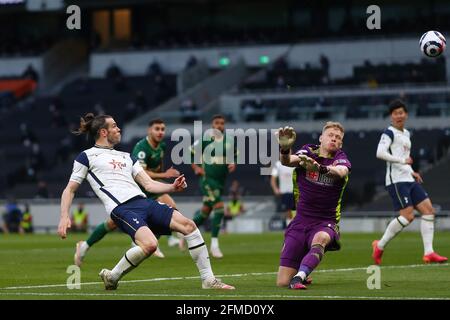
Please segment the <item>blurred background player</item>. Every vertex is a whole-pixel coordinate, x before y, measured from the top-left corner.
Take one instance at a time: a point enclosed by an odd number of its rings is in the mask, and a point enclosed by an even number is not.
[[[274,193],[277,198],[277,202],[281,200],[281,209],[285,214],[286,227],[289,224],[295,215],[294,195],[293,190],[293,174],[294,168],[282,165],[280,161],[277,161],[271,172],[271,187]]]
[[[33,225],[32,216],[30,211],[30,207],[28,203],[27,204],[26,202],[25,207],[22,217],[22,220],[20,226],[21,226],[21,230],[25,233],[33,233],[34,230]]]
[[[245,211],[244,205],[241,197],[242,195],[242,189],[239,185],[239,183],[237,180],[233,180],[229,192],[229,197],[230,199],[227,204],[224,215],[223,222],[223,229],[226,234],[227,230],[227,226],[228,222],[232,220],[236,217],[244,213]]]
[[[230,150],[231,144],[226,141],[229,139],[224,133],[225,129],[225,117],[222,115],[215,115],[212,119],[212,128],[215,129],[212,134],[203,137],[202,141],[196,141],[191,149],[195,160],[197,145],[201,142],[201,154],[199,158],[201,162],[200,166],[192,162],[191,166],[196,175],[200,176],[200,187],[203,197],[203,205],[201,209],[196,212],[193,219],[197,226],[201,226],[213,211],[211,227],[211,240],[210,251],[212,256],[216,258],[222,258],[223,254],[220,249],[218,239],[224,213],[224,202],[221,198],[228,174],[235,171],[236,167],[235,163],[226,164],[226,155],[231,153],[234,160],[236,153],[235,149]],[[203,152],[207,146],[210,151],[212,147],[215,151],[210,153]],[[220,155],[214,152],[219,151]]]
[[[79,203],[77,208],[73,210],[71,220],[72,218],[72,221],[73,231],[78,232],[83,232],[83,233],[87,232],[88,226],[88,213],[85,208],[83,203]]]
[[[414,209],[420,212],[422,216],[420,229],[423,241],[424,249],[423,261],[427,263],[440,262],[438,263],[446,262],[448,258],[438,255],[433,249],[434,223],[435,218],[434,213],[435,211],[428,195],[420,184],[423,182],[421,175],[413,170],[411,166],[413,161],[410,155],[411,146],[410,133],[405,127],[406,120],[408,119],[408,111],[406,105],[402,100],[396,99],[389,104],[389,111],[392,125],[385,130],[381,136],[376,153],[377,158],[386,161],[386,187],[393,201],[394,210],[399,211],[399,216],[392,220],[387,227],[383,236],[380,240],[376,240],[372,242],[373,251],[372,256],[376,265],[381,264],[382,255],[388,243],[407,226],[414,220]]]
[[[22,233],[21,227],[21,223],[23,214],[19,207],[18,206],[16,200],[12,199],[7,202],[5,209],[7,210],[3,213],[4,227],[4,232],[7,233]]]
[[[224,284],[214,276],[203,237],[193,221],[185,217],[177,210],[165,204],[146,198],[139,187],[138,183],[148,191],[162,194],[183,191],[187,186],[184,176],[180,175],[172,184],[161,183],[151,179],[138,162],[128,153],[118,151],[113,148],[121,141],[121,131],[112,117],[108,115],[95,116],[90,112],[81,119],[79,129],[73,133],[80,134],[85,134],[95,139],[95,145],[79,154],[74,161],[72,173],[68,183],[61,196],[61,213],[58,228],[58,233],[63,240],[67,237],[67,231],[71,226],[69,215],[69,210],[76,192],[83,181],[87,179],[93,190],[105,206],[106,211],[121,230],[129,235],[136,245],[126,251],[124,255],[112,270],[102,269],[99,274],[103,281],[106,290],[113,290],[117,289],[119,281],[123,276],[133,270],[156,250],[158,242],[150,228],[161,234],[170,234],[171,230],[179,231],[184,235],[189,247],[189,252],[199,271],[203,289],[234,289],[234,287]]]
[[[132,154],[139,162],[146,172],[152,179],[159,180],[169,178],[177,178],[180,174],[177,170],[171,167],[167,170],[163,172],[163,158],[166,146],[163,140],[165,135],[165,125],[162,119],[154,119],[149,122],[147,136],[136,143],[133,149]],[[89,248],[100,240],[109,232],[118,228],[109,217],[106,221],[98,225],[90,236],[86,241],[81,241],[77,243],[75,257],[75,264],[80,266]],[[173,208],[177,208],[174,200],[167,194],[151,194],[144,190],[143,191],[149,199],[153,199],[166,204]],[[160,258],[165,257],[158,246],[154,255]],[[184,241],[174,238],[179,245],[180,250],[185,250],[184,245]],[[160,235],[156,235],[158,239]]]
[[[176,178],[180,176],[180,172],[172,167],[163,172],[163,160],[166,147],[164,140],[166,129],[164,121],[160,119],[154,119],[149,122],[147,136],[136,143],[131,155],[136,157],[147,174],[153,179],[157,181],[161,181],[165,179]],[[168,194],[154,194],[143,191],[148,198],[164,203],[176,209],[176,204],[172,197]],[[180,250],[185,250],[184,241],[172,235],[170,235],[167,243],[171,246],[178,244]],[[158,247],[157,253],[160,257],[164,257],[164,255]],[[159,240],[160,236],[156,235]]]
[[[280,160],[283,165],[294,167],[296,172],[296,187],[301,195],[297,207],[297,213],[285,232],[285,238],[280,260],[280,264],[277,277],[277,286],[287,286],[292,289],[307,289],[305,285],[309,283],[308,276],[319,264],[325,252],[340,249],[338,224],[340,220],[342,197],[348,182],[348,178],[351,168],[351,164],[346,155],[341,149],[344,135],[344,127],[338,122],[327,122],[319,139],[321,145],[308,144],[303,146],[295,155],[291,155],[291,148],[297,136],[293,128],[287,127],[278,131],[278,136],[280,147]]]

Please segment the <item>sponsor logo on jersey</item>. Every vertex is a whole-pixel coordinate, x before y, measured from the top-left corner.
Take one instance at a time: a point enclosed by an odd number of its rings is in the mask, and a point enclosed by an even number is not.
[[[123,163],[119,161],[117,161],[114,159],[108,163],[112,165],[114,170],[117,169],[123,170],[121,169],[125,167],[126,167],[126,163]]]
[[[315,171],[307,171],[306,174],[306,178],[311,181],[318,181],[319,177],[319,173]]]
[[[315,171],[307,171],[305,176],[307,180],[317,184],[326,185],[334,185],[336,180],[331,176],[330,176],[323,174],[318,173],[320,172]]]
[[[347,162],[347,160],[345,159],[337,159],[339,160],[335,160],[332,165],[335,166],[339,164],[346,164]]]

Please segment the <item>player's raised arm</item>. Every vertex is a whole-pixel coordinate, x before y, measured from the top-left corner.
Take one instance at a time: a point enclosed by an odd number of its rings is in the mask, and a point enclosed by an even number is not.
[[[191,167],[196,175],[203,176],[205,175],[205,172],[203,168],[197,164],[195,162],[195,150],[197,145],[201,142],[200,140],[196,140],[192,146],[190,146],[191,156]],[[200,157],[201,161],[203,160],[201,155]],[[203,150],[200,151],[203,152]]]
[[[65,239],[67,235],[67,231],[71,226],[71,221],[69,211],[75,194],[80,184],[74,181],[69,181],[61,196],[61,210],[60,221],[58,227],[58,233],[62,239]]]
[[[281,128],[277,131],[276,135],[280,148],[280,159],[281,163],[285,166],[293,167],[297,167],[300,162],[300,157],[291,154],[291,150],[292,146],[295,142],[296,138],[296,134],[295,130],[291,127],[285,126],[287,127]]]
[[[200,166],[199,166],[196,164],[192,163],[191,166],[193,170],[196,175],[204,176],[205,174],[204,169]]]
[[[62,194],[61,199],[61,213],[60,220],[58,228],[58,233],[62,239],[65,239],[67,234],[67,229],[71,227],[70,214],[69,216],[70,207],[72,203],[75,193],[82,182],[83,182],[87,175],[89,166],[89,161],[87,156],[85,152],[81,152],[76,158],[73,165],[73,169],[68,183]]]
[[[337,176],[341,178],[345,178],[349,173],[350,172],[348,167],[342,165],[339,165],[335,166],[328,166],[328,174]]]
[[[142,169],[135,177],[136,182],[138,183],[148,192],[161,194],[181,191],[187,187],[184,175],[180,175],[180,176],[176,178],[172,184],[161,183],[150,178],[146,172]]]
[[[376,156],[377,158],[388,162],[406,164],[412,164],[412,159],[410,158],[404,159],[393,155],[388,151],[393,141],[393,135],[392,131],[388,130],[386,130],[381,136],[377,149]]]
[[[315,171],[324,174],[332,175],[336,176],[340,178],[345,178],[350,173],[350,169],[351,165],[348,161],[349,160],[341,159],[337,161],[342,161],[343,164],[331,165],[326,166],[319,163],[313,159],[305,155],[300,154],[298,157],[300,160],[299,165],[303,167],[309,171]]]

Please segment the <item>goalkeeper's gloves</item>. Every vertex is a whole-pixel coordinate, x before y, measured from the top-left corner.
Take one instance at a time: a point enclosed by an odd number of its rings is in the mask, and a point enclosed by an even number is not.
[[[289,152],[296,139],[296,134],[295,130],[291,127],[287,126],[283,128],[279,128],[276,135],[282,153],[285,152]]]
[[[322,174],[327,174],[330,172],[330,168],[327,166],[319,164],[318,162],[311,158],[305,155],[302,154],[298,155],[298,156],[300,160],[300,166],[304,167],[306,170],[311,171],[316,171]]]

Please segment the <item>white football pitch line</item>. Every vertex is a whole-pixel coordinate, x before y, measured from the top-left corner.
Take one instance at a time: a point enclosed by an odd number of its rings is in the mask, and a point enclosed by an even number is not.
[[[246,298],[269,299],[319,299],[360,299],[365,300],[369,299],[376,300],[450,300],[450,297],[392,297],[370,296],[361,296],[321,295],[253,295],[255,294],[247,295],[237,295],[235,294],[223,295],[193,294],[150,294],[144,293],[140,294],[126,293],[53,293],[31,292],[2,292],[0,295],[19,296],[73,296],[88,297],[86,296],[99,297],[138,297],[167,298],[171,297],[186,298],[211,298],[215,299],[220,298]]]
[[[152,282],[166,281],[181,280],[190,280],[199,279],[199,276],[191,276],[189,277],[176,277],[160,278],[156,278],[133,280],[124,280],[120,281],[120,284],[129,283]],[[440,267],[449,266],[449,264],[432,264],[428,265],[422,264],[414,264],[412,265],[382,266],[381,269],[396,269],[423,268]],[[0,288],[0,290],[10,290],[27,289],[48,288],[63,287],[67,287],[67,283],[63,284],[54,284],[42,285],[24,286],[20,286],[6,287]],[[317,270],[313,273],[325,273],[348,272],[364,270],[367,270],[367,267],[357,267],[355,268],[325,269],[321,270]],[[261,273],[247,273],[235,274],[217,275],[218,278],[235,277],[257,276],[266,275],[275,275],[277,272],[265,272]],[[80,283],[80,285],[96,285],[103,284],[103,282],[87,282],[83,283]]]

